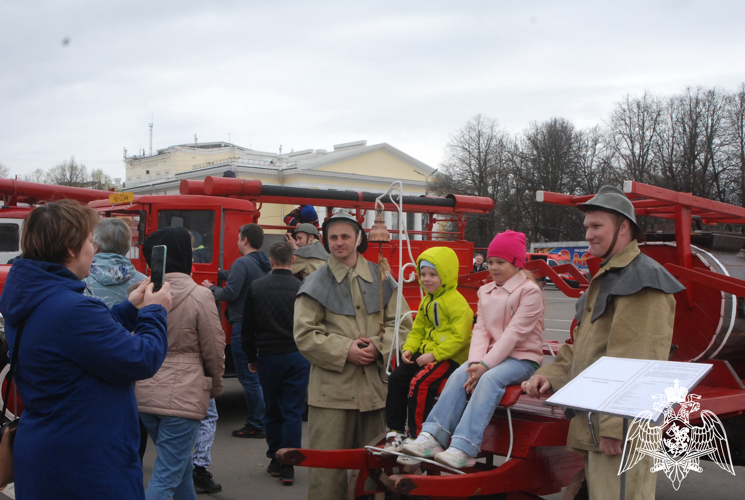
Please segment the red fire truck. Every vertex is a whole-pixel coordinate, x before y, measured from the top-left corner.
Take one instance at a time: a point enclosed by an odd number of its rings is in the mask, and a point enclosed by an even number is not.
[[[32,205],[41,201],[68,197],[87,203],[104,217],[117,217],[128,223],[133,234],[132,247],[128,256],[139,271],[148,274],[146,261],[140,250],[146,236],[158,229],[169,226],[184,226],[200,241],[199,259],[195,259],[193,278],[198,284],[207,279],[219,285],[218,270],[227,269],[240,255],[236,242],[239,229],[244,223],[259,223],[263,204],[309,204],[325,208],[328,214],[344,208],[363,222],[368,211],[374,211],[376,199],[382,196],[377,193],[264,186],[260,181],[213,177],[208,177],[203,181],[182,181],[179,195],[134,195],[130,193],[115,193],[7,180],[0,182],[0,192],[4,197],[3,215],[19,235],[23,219],[32,207],[19,205],[24,203]],[[399,251],[399,239],[383,245],[370,245],[365,257],[376,263],[380,252],[389,260],[392,275],[397,277],[402,257],[405,263],[414,260],[425,249],[434,246],[447,245],[454,249],[459,258],[465,294],[475,309],[476,291],[485,275],[476,281],[469,280],[474,245],[463,238],[468,214],[488,214],[495,204],[491,199],[467,196],[453,195],[447,197],[427,197],[405,196],[396,199],[406,213],[427,214],[428,220],[425,231],[408,231],[409,236],[425,238],[410,241],[405,255]],[[421,297],[418,284],[414,281],[404,285],[404,295],[412,308],[416,308]],[[269,247],[273,240],[282,241],[288,226],[261,225],[268,233],[265,248]],[[231,329],[223,314],[223,324],[229,349]],[[0,291],[9,266],[0,265]],[[390,198],[382,200],[385,210],[396,209]],[[227,352],[226,360],[228,373],[233,373],[232,358]],[[452,230],[437,230],[438,223],[452,226]],[[20,252],[17,242],[12,257]]]
[[[9,179],[0,179],[0,193],[4,202],[0,208],[0,264],[5,264],[9,260],[19,255],[21,251],[20,242],[24,218],[35,204],[44,201],[52,201],[65,198],[75,199],[83,203],[106,198],[113,192],[108,191],[34,183]],[[0,265],[0,293],[2,291],[9,266]]]
[[[627,180],[623,189],[634,205],[637,215],[675,220],[675,233],[649,235],[640,250],[665,266],[687,289],[675,295],[677,304],[670,360],[713,365],[711,371],[695,389],[701,408],[715,413],[722,421],[729,440],[729,454],[734,465],[745,465],[745,330],[743,307],[745,293],[744,236],[740,233],[702,229],[706,225],[745,225],[745,209]],[[584,480],[583,459],[565,449],[569,421],[562,411],[522,395],[519,386],[511,386],[507,391],[485,432],[480,456],[484,460],[458,474],[424,462],[417,466],[398,466],[394,457],[383,457],[365,449],[326,451],[295,449],[280,450],[277,457],[285,463],[310,467],[352,469],[356,471],[350,479],[349,498],[427,498],[435,500],[466,498],[533,499],[560,492],[565,486],[564,499],[577,499]],[[587,287],[587,280],[571,263],[550,268],[544,260],[536,260],[525,265],[539,276],[547,276],[567,296],[577,298]],[[590,199],[593,195],[575,196],[538,191],[537,201],[573,207]],[[578,283],[578,288],[570,288],[559,275],[569,273]],[[588,259],[591,276],[599,271],[599,259]],[[692,426],[701,424],[701,414],[697,411],[689,415]],[[547,346],[546,355],[551,356],[555,346]],[[702,226],[696,230],[690,228],[695,220]]]
[[[702,396],[701,407],[717,414],[726,428],[734,464],[745,465],[745,341],[743,315],[745,288],[743,245],[745,238],[739,233],[705,230],[702,225],[745,224],[745,209],[629,181],[623,187],[640,215],[675,220],[675,233],[650,235],[641,250],[662,264],[687,287],[676,296],[677,305],[671,360],[713,364],[713,369],[695,390]],[[421,498],[444,499],[492,495],[496,498],[526,499],[558,492],[567,485],[566,498],[573,498],[582,481],[582,458],[565,450],[568,422],[561,411],[520,395],[519,387],[510,387],[486,431],[482,447],[484,461],[460,475],[444,475],[441,467],[425,464],[415,468],[400,468],[393,459],[377,456],[364,449],[330,451],[282,450],[279,457],[287,463],[311,467],[353,469],[351,497]],[[90,203],[106,217],[122,217],[130,223],[136,248],[154,230],[169,225],[182,225],[198,232],[212,260],[195,265],[197,281],[217,278],[217,269],[227,268],[238,255],[234,240],[240,224],[259,221],[263,203],[308,204],[327,208],[327,213],[343,207],[362,220],[375,206],[376,194],[266,186],[257,181],[208,177],[205,181],[182,181],[180,196],[134,196],[119,203],[104,199]],[[401,197],[404,212],[428,215],[425,231],[408,231],[424,239],[411,241],[411,255],[396,240],[380,245],[371,245],[365,257],[376,263],[379,250],[390,261],[393,277],[425,248],[442,245],[453,247],[461,262],[460,291],[475,305],[476,291],[488,277],[486,272],[470,274],[473,245],[462,238],[468,214],[489,213],[494,206],[489,199],[450,195],[446,197]],[[577,298],[589,284],[583,273],[571,264],[549,267],[544,260],[536,260],[525,267],[551,280],[566,296]],[[538,201],[573,207],[591,198],[538,191]],[[417,283],[404,284],[404,295],[414,310],[421,298]],[[135,249],[130,257],[144,270],[144,261]],[[597,273],[599,262],[591,258],[588,263],[591,276]],[[571,288],[560,275],[569,274],[578,284]],[[392,200],[384,199],[385,210],[396,210]],[[546,346],[546,356],[551,356],[557,345]],[[692,232],[691,226],[697,220],[703,228]],[[15,197],[20,200],[24,193],[16,186]],[[373,489],[365,488],[368,478],[376,485]],[[698,414],[693,413],[690,422],[697,425]],[[283,226],[265,226],[266,230],[287,228]]]

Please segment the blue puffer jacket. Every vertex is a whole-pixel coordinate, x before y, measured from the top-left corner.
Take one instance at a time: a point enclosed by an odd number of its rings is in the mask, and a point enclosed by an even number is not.
[[[94,257],[91,267],[91,275],[84,280],[86,286],[85,295],[95,297],[102,301],[110,308],[126,299],[128,295],[127,290],[133,284],[138,283],[147,277],[136,270],[128,258],[115,253],[99,253]]]
[[[144,499],[142,468],[138,457],[139,435],[138,413],[134,392],[134,381],[152,377],[163,363],[168,347],[166,333],[166,311],[162,306],[151,305],[138,310],[127,301],[108,309],[101,301],[83,295],[84,283],[64,266],[29,260],[16,260],[8,275],[0,301],[0,308],[6,320],[6,337],[12,350],[19,325],[27,319],[20,343],[15,379],[24,408],[18,429],[14,448],[16,498],[20,500],[56,498],[99,499]]]

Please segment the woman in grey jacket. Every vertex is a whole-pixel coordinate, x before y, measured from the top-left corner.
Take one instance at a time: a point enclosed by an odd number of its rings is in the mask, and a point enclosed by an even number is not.
[[[225,337],[222,329],[212,293],[194,282],[190,275],[192,256],[190,235],[184,227],[168,227],[152,233],[145,241],[143,249],[148,265],[154,245],[167,246],[166,281],[170,284],[173,306],[168,316],[168,352],[162,366],[153,378],[138,382],[135,389],[140,416],[156,448],[158,454],[150,481],[145,492],[147,500],[166,500],[172,497],[176,500],[196,499],[192,476],[192,452],[200,422],[205,417],[210,399],[220,395],[223,387]]]

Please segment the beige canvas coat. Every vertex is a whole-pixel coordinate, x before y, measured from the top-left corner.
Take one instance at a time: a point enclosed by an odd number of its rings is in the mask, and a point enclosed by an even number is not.
[[[292,274],[297,276],[302,279],[310,275],[326,263],[326,260],[309,257],[304,257],[299,255],[295,255],[295,260],[291,268]],[[314,240],[313,244],[323,245],[319,240]]]
[[[625,267],[641,252],[635,239],[614,256],[593,278],[587,292],[587,298],[581,321],[574,334],[574,346],[566,345],[561,348],[554,363],[546,365],[536,372],[549,380],[554,391],[559,389],[602,356],[662,360],[668,360],[672,337],[676,303],[673,295],[651,288],[644,288],[635,294],[626,296],[611,296],[603,314],[591,323],[592,313],[602,280],[609,269]],[[599,451],[592,438],[586,412],[576,412],[576,416],[571,420],[567,446],[572,451]],[[622,440],[622,418],[592,415],[597,441],[603,436]]]
[[[307,295],[301,293],[295,302],[294,333],[299,352],[312,363],[308,393],[308,401],[311,406],[336,409],[358,410],[362,412],[385,408],[387,387],[380,378],[385,376],[385,363],[391,350],[396,310],[396,293],[392,296],[384,308],[385,332],[382,341],[379,335],[379,313],[367,314],[361,292],[356,280],[358,276],[372,284],[372,278],[368,263],[359,253],[355,268],[348,267],[333,256],[329,256],[328,265],[339,284],[347,277],[350,285],[351,299],[358,314],[353,316],[335,314]],[[361,337],[370,338],[382,355],[369,365],[360,367],[346,360],[352,342]],[[401,326],[398,348],[403,345],[412,323],[409,315]],[[402,314],[410,311],[405,299],[400,310]]]
[[[221,327],[216,305],[211,291],[196,284],[189,275],[181,273],[168,273],[165,280],[171,285],[172,307],[167,316],[168,353],[163,364],[154,377],[136,382],[135,391],[138,407],[141,412],[203,420],[206,415],[210,399],[222,394],[223,386],[225,335]]]

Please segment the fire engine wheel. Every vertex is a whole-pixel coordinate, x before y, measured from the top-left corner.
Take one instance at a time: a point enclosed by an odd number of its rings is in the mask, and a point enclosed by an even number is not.
[[[411,500],[421,498],[407,495],[398,495],[397,493],[387,490],[386,485],[387,478],[392,475],[401,473],[412,474],[422,474],[420,466],[406,467],[398,465],[390,468],[377,469],[371,470],[364,474],[359,470],[353,470],[349,477],[347,496],[347,500]],[[364,484],[367,483],[368,487],[374,482],[376,486],[374,492],[359,496],[355,493],[359,490],[364,490]],[[385,433],[372,440],[369,444],[370,446],[383,447],[385,440]]]

